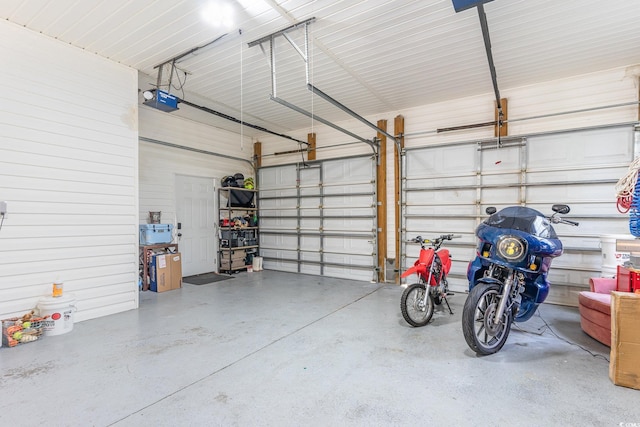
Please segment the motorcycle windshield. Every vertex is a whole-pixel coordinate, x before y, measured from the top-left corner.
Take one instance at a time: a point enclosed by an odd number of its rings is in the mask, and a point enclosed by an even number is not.
[[[554,239],[558,238],[550,222],[543,214],[536,210],[527,207],[517,206],[505,208],[495,213],[485,220],[484,223],[495,228],[510,229],[519,230],[541,238]]]

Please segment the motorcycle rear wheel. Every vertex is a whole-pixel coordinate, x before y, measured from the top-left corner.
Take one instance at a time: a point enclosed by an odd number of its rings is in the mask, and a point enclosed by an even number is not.
[[[512,310],[504,310],[501,321],[496,325],[493,323],[500,299],[500,286],[493,284],[489,285],[485,284],[477,284],[470,292],[464,305],[462,317],[462,324],[463,334],[468,345],[473,351],[480,355],[489,355],[498,352],[504,345],[508,337],[512,321]]]
[[[425,292],[427,292],[425,284],[421,283],[416,283],[408,286],[404,291],[401,298],[401,312],[406,322],[415,327],[421,327],[427,325],[434,313],[434,301],[431,294],[427,295],[426,304],[423,304]]]

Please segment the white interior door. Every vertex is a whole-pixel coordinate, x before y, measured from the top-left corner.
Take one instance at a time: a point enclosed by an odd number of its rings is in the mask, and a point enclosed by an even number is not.
[[[180,175],[176,175],[176,207],[177,221],[181,228],[176,232],[181,235],[178,239],[179,249],[182,254],[182,266],[183,276],[187,276],[215,271],[217,271],[217,246],[215,217],[215,179]]]

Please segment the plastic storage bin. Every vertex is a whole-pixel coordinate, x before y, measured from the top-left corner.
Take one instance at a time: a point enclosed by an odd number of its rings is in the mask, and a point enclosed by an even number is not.
[[[140,245],[149,245],[167,243],[171,243],[172,239],[173,224],[140,224]]]

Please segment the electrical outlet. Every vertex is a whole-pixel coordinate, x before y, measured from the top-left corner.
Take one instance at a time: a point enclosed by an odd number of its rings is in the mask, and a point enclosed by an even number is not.
[[[3,215],[1,216],[6,217],[7,215],[7,202],[5,201],[0,201],[0,215]]]

